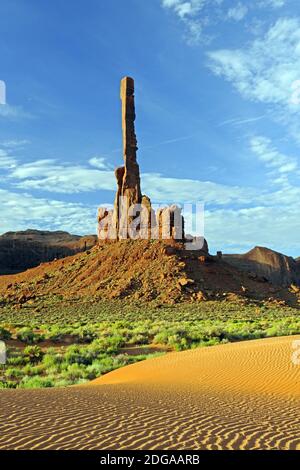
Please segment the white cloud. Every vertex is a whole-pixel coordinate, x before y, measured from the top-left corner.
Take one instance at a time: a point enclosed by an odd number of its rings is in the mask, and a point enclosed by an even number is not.
[[[149,196],[153,202],[177,203],[184,202],[204,202],[207,204],[226,205],[232,203],[237,203],[242,204],[248,202],[251,197],[255,197],[255,192],[250,188],[218,184],[210,181],[204,181],[189,179],[185,179],[166,177],[159,174],[143,174],[142,177],[143,192]]]
[[[16,119],[27,118],[33,118],[32,114],[26,111],[20,106],[14,106],[7,104],[1,104],[0,107],[0,117],[6,118],[14,120]]]
[[[241,21],[247,15],[248,11],[248,7],[240,2],[236,5],[236,6],[229,9],[227,13],[227,18],[231,20],[237,21]]]
[[[0,146],[6,148],[13,149],[22,147],[30,143],[30,141],[26,139],[22,139],[24,140],[9,140],[1,142],[0,141]]]
[[[94,192],[98,190],[116,191],[115,175],[103,158],[95,158],[89,159],[89,165],[75,165],[70,163],[58,162],[52,159],[44,159],[22,164],[15,162],[7,171],[7,180],[13,187],[24,190],[40,190],[54,193],[73,194],[84,192]],[[249,201],[249,197],[255,198],[255,192],[249,188],[219,184],[209,181],[203,181],[195,179],[186,179],[167,177],[160,174],[147,173],[142,175],[142,190],[155,202],[170,203],[192,201],[204,201],[208,204],[225,205],[231,203],[237,203],[241,204]],[[95,167],[100,164],[101,170]]]
[[[184,0],[162,0],[162,6],[166,8],[171,8],[181,19],[187,16],[191,16],[195,15],[199,12],[201,11],[201,10],[207,2],[207,0],[188,0],[190,1]]]
[[[73,194],[81,192],[95,191],[99,189],[108,190],[115,190],[115,179],[113,171],[101,170],[86,166],[67,163],[59,163],[55,160],[51,159],[45,159],[19,165],[9,173],[10,179],[15,180],[14,185],[19,188],[24,189],[35,189],[57,193],[66,193]]]
[[[0,149],[0,172],[2,168],[3,169],[8,170],[6,169],[14,168],[16,165],[16,159],[7,152],[6,150]]]
[[[276,148],[272,145],[272,141],[266,137],[260,136],[256,136],[251,138],[250,143],[251,149],[266,166],[271,169],[282,174],[293,173],[298,172],[298,162],[296,158],[288,156],[282,153]]]
[[[91,166],[100,169],[108,169],[108,165],[105,158],[103,157],[93,157],[88,161]]]
[[[185,27],[185,38],[188,44],[203,43],[208,43],[216,36],[215,24],[230,21],[235,21],[239,22],[245,19],[249,12],[256,14],[258,9],[263,10],[278,9],[284,6],[288,0],[254,0],[250,2],[236,0],[236,3],[228,8],[228,2],[221,0],[161,0],[161,4],[164,9],[170,11],[175,14]],[[215,29],[207,35],[206,31],[210,26]],[[257,18],[253,18],[252,23],[254,22],[257,29]]]
[[[65,230],[77,234],[96,233],[96,207],[75,203],[71,203],[50,199],[37,198],[25,193],[18,193],[0,189],[0,204],[1,208],[0,229],[0,233],[8,231],[23,230],[29,228],[56,230]]]
[[[254,40],[249,46],[242,49],[226,49],[213,51],[208,54],[210,61],[210,68],[217,75],[222,76],[234,86],[243,97],[255,101],[280,105],[292,111],[298,111],[298,107],[291,105],[291,99],[293,82],[299,79],[300,61],[300,20],[296,18],[280,18],[268,31],[263,38]]]
[[[227,209],[205,210],[205,235],[213,249],[225,249],[226,252],[246,252],[254,246],[264,246],[289,254],[299,257],[300,249],[299,230],[300,232],[299,204],[292,204],[283,208],[281,207],[277,208],[273,206],[258,206],[250,208],[245,208],[233,210]]]
[[[188,43],[192,44],[200,42],[209,42],[209,37],[204,32],[205,27],[209,21],[208,15],[199,15],[207,6],[211,7],[220,5],[224,0],[161,0],[162,7],[171,11],[178,16],[185,26],[186,30],[185,38]]]
[[[281,8],[282,7],[286,5],[287,1],[288,0],[261,0],[258,2],[258,6],[263,7]]]
[[[245,124],[256,122],[261,120],[265,118],[267,114],[263,114],[265,115],[262,115],[254,117],[243,118],[239,117],[226,120],[218,124],[218,128],[219,127],[225,126],[229,124],[235,126],[239,126]]]

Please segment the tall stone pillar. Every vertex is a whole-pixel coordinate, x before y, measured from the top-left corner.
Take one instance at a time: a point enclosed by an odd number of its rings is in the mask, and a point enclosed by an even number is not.
[[[140,177],[139,166],[137,162],[137,142],[134,123],[135,119],[134,84],[134,80],[129,77],[124,77],[121,81],[120,97],[122,104],[122,122],[123,144],[123,149],[124,167],[117,168],[115,173],[117,178],[118,188],[115,203],[115,216],[118,230],[119,238],[128,238],[128,226],[135,217],[128,214],[129,208],[134,211],[134,205],[142,203],[142,197],[140,185]]]
[[[156,214],[151,206],[151,202],[149,198],[141,193],[139,166],[137,162],[137,141],[135,131],[135,116],[134,81],[131,77],[124,77],[121,81],[120,97],[122,104],[122,120],[123,152],[124,166],[116,168],[115,173],[117,184],[117,191],[115,199],[113,212],[101,207],[98,213],[98,233],[99,239],[125,239],[129,238],[154,239],[172,239],[180,241],[184,239],[184,222],[181,213],[181,209],[176,206],[172,206],[159,210]]]
[[[125,171],[123,176],[122,195],[127,196],[129,205],[137,203],[141,203],[142,195],[141,195],[139,166],[137,162],[137,158],[136,153],[138,149],[134,123],[136,117],[135,112],[134,89],[134,81],[131,77],[126,77],[121,80],[120,96],[122,103],[122,120],[123,142],[123,154]]]

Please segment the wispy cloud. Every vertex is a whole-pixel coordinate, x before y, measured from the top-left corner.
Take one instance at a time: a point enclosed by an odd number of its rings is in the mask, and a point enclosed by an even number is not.
[[[7,104],[0,104],[0,117],[9,119],[14,120],[16,120],[26,118],[33,118],[33,115],[27,111],[26,111],[20,106],[15,106]]]
[[[258,2],[258,6],[261,7],[271,7],[277,9],[275,8],[280,8],[286,5],[288,1],[289,0],[259,0]]]
[[[292,157],[281,152],[273,145],[271,139],[261,136],[255,136],[250,139],[250,146],[252,151],[264,164],[269,170],[269,175],[273,183],[283,185],[290,187],[289,178],[288,178],[290,174],[297,177],[299,176],[299,169],[297,157]]]
[[[299,111],[291,104],[292,84],[299,78],[300,62],[300,20],[296,18],[281,18],[273,25],[263,37],[255,40],[247,47],[239,49],[222,49],[209,52],[208,56],[210,60],[209,65],[214,74],[223,77],[233,85],[244,98],[259,102],[273,104],[278,104],[292,111]]]
[[[212,249],[220,249],[220,247],[225,247],[226,252],[244,252],[257,245],[261,246],[265,246],[288,254],[293,252],[297,257],[300,252],[299,233],[300,229],[299,208],[299,204],[292,204],[284,207],[266,206],[257,206],[250,208],[244,208],[232,210],[219,208],[212,210],[206,209],[205,214],[205,236],[213,245]]]
[[[1,208],[0,229],[0,233],[15,230],[21,230],[29,228],[56,230],[65,230],[77,234],[96,233],[96,207],[75,203],[66,202],[53,199],[36,198],[29,194],[25,193],[21,193],[0,189],[0,204]]]
[[[185,27],[185,37],[187,42],[191,44],[202,42],[207,43],[211,41],[217,32],[206,32],[210,27],[222,22],[233,21],[240,22],[246,19],[250,12],[256,13],[258,9],[271,9],[275,10],[285,6],[288,0],[254,0],[250,2],[242,1],[238,1],[229,8],[227,2],[220,0],[161,0],[161,4],[164,9],[170,11],[175,14]]]
[[[100,170],[89,166],[78,165],[70,163],[62,163],[52,159],[43,159],[24,164],[20,164],[10,172],[9,177],[13,182],[13,185],[21,189],[32,190],[41,190],[56,193],[74,194],[82,192],[92,192],[100,189],[105,190],[115,190],[115,179],[113,171],[105,169]]]
[[[26,139],[22,139],[24,140],[8,140],[0,142],[0,147],[2,147],[10,149],[21,148],[25,146],[26,145],[30,144],[30,141]]]
[[[104,170],[110,169],[110,165],[107,162],[106,158],[104,157],[95,157],[97,156],[90,158],[88,162],[91,166],[99,169]]]
[[[90,159],[87,165],[76,165],[68,163],[62,163],[52,159],[44,159],[22,164],[14,162],[7,174],[7,179],[13,187],[25,190],[39,190],[64,194],[76,194],[84,192],[94,192],[100,190],[116,191],[116,182],[114,173],[103,158],[100,162],[102,169],[95,168],[95,160]],[[152,173],[144,173],[142,179],[143,191],[156,202],[170,203],[202,200],[209,204],[225,205],[231,202],[242,203],[248,202],[252,192],[250,188],[229,186],[207,181],[166,177],[160,174]]]
[[[17,163],[16,159],[12,156],[6,150],[0,149],[0,171],[1,173],[1,169],[11,169],[15,167]]]
[[[250,188],[235,186],[224,185],[209,181],[204,181],[189,179],[174,178],[152,173],[152,174],[142,174],[143,189],[148,196],[155,202],[164,202],[168,203],[181,202],[193,202],[202,201],[209,205],[211,204],[220,205],[227,205],[231,203],[238,203],[240,204],[247,203],[251,197],[255,197],[254,191]]]
[[[248,7],[242,3],[238,1],[237,5],[229,9],[227,13],[227,17],[229,20],[240,21],[244,19],[248,12]]]
[[[227,120],[224,121],[217,125],[220,127],[227,125],[234,125],[238,126],[240,125],[247,124],[259,121],[265,118],[266,116],[266,114],[263,115],[255,117],[243,118],[234,118]]]

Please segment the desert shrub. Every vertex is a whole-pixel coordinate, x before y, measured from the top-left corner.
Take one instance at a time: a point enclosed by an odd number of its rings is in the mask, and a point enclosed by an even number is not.
[[[42,374],[46,371],[46,367],[42,363],[35,366],[31,364],[27,364],[22,370],[23,374],[29,376],[41,375]]]
[[[28,358],[31,363],[35,363],[41,361],[43,357],[43,352],[39,346],[33,345],[35,346],[27,346],[24,350],[24,356]]]
[[[21,388],[46,388],[53,387],[55,384],[53,378],[47,377],[43,377],[35,376],[33,377],[24,377],[20,383],[19,386]]]
[[[72,383],[76,382],[77,380],[82,378],[86,378],[86,371],[84,366],[79,364],[72,364],[68,366],[67,370],[63,372],[62,377],[66,380],[71,382]]]
[[[92,356],[91,352],[87,349],[83,347],[80,347],[76,345],[73,345],[68,347],[66,352],[64,356],[64,362],[69,365],[73,364],[77,364],[88,365],[92,363]]]
[[[17,333],[17,339],[18,339],[23,342],[29,344],[35,344],[44,339],[44,336],[38,333],[34,332],[31,328],[25,327],[23,328],[21,328]]]
[[[11,381],[0,381],[0,389],[12,389],[17,388],[18,384],[17,382]]]
[[[96,378],[101,376],[104,372],[104,368],[102,363],[98,361],[94,361],[92,364],[86,367],[86,377],[88,380],[92,380]]]
[[[53,341],[58,341],[62,340],[64,333],[62,327],[58,326],[60,325],[55,325],[49,330],[51,331],[47,331],[45,335],[45,338],[50,340]]]
[[[163,331],[161,332],[156,334],[153,339],[153,343],[156,344],[168,344],[169,338],[169,333],[167,331]]]
[[[267,328],[266,332],[266,336],[272,337],[273,336],[285,336],[299,334],[300,332],[300,323],[296,323],[291,320],[289,321],[288,319],[280,322],[276,323],[268,328]]]
[[[7,340],[11,339],[11,332],[3,327],[0,326],[0,340]]]
[[[65,387],[71,385],[70,381],[67,380],[63,378],[57,378],[55,381],[55,387]]]
[[[94,341],[91,345],[90,351],[94,350],[93,351],[98,354],[104,353],[108,354],[117,353],[120,349],[121,347],[125,345],[125,342],[123,337],[119,335],[114,335],[116,336],[112,336],[98,339]]]
[[[25,375],[24,371],[22,369],[16,368],[7,368],[5,372],[5,377],[7,377],[9,379],[16,379],[21,377]]]
[[[47,369],[50,368],[59,366],[63,361],[64,359],[64,357],[62,353],[57,353],[54,348],[48,348],[47,352],[44,355],[42,360],[44,365]]]
[[[91,329],[85,328],[84,327],[78,329],[77,335],[79,342],[84,343],[91,343],[97,336]]]
[[[27,364],[28,362],[28,358],[23,356],[24,355],[14,355],[8,354],[7,359],[7,365],[16,366],[23,366]]]

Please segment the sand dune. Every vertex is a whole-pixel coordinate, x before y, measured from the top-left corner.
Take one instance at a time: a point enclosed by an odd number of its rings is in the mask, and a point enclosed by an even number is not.
[[[60,389],[22,390],[1,390],[0,449],[210,449],[300,449],[300,367],[292,363],[292,342],[300,336],[246,342],[170,354],[120,369],[83,386]]]

